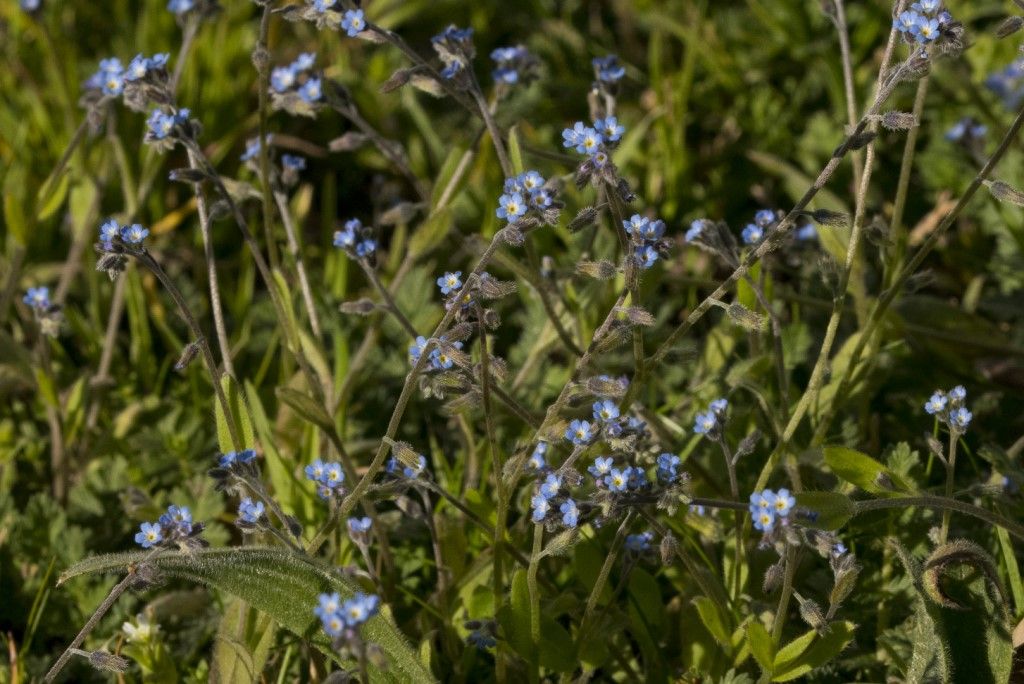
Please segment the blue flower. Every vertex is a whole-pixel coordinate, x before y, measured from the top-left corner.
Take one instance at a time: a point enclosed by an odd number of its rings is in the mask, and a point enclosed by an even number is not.
[[[386,466],[387,472],[396,475],[400,471],[403,476],[410,479],[415,479],[421,474],[426,467],[426,458],[421,454],[417,454],[415,463],[412,465],[407,465],[394,457],[389,460]]]
[[[627,234],[633,236],[639,236],[642,230],[650,223],[650,219],[635,213],[629,220],[622,221],[623,226]]]
[[[358,219],[351,219],[345,222],[343,230],[335,231],[333,238],[333,243],[335,247],[342,248],[348,250],[354,249],[357,244],[359,234],[362,230],[362,222]]]
[[[277,67],[272,70],[270,80],[271,87],[275,92],[282,93],[286,92],[295,85],[297,75],[295,69],[291,66],[285,67]]]
[[[911,33],[917,24],[918,19],[920,15],[913,11],[903,11],[899,16],[894,19],[893,25],[900,33]]]
[[[534,170],[530,170],[517,177],[519,183],[524,191],[528,193],[532,193],[539,190],[544,186],[546,181],[540,173]]]
[[[928,13],[933,13],[937,11],[941,4],[941,0],[920,0],[911,5],[911,8],[918,11]]]
[[[724,398],[720,398],[710,402],[709,409],[717,415],[722,415],[728,407],[728,400]]]
[[[924,405],[925,411],[932,416],[945,410],[948,400],[946,396],[940,391],[936,391]]]
[[[366,595],[358,591],[354,597],[343,604],[340,612],[344,619],[347,627],[351,628],[355,628],[362,624],[376,614],[379,604],[379,598],[375,595]]]
[[[935,40],[939,34],[939,21],[935,18],[928,18],[919,14],[914,26],[911,30],[912,35],[917,38],[918,42],[925,43]]]
[[[689,504],[689,511],[694,514],[700,516],[705,516],[706,512],[705,506],[698,504]]]
[[[532,468],[539,471],[546,467],[546,462],[544,457],[547,452],[549,444],[541,440],[536,446],[527,463]]]
[[[427,339],[423,336],[417,336],[416,340],[409,345],[408,352],[410,365],[414,365],[418,362],[420,357],[425,349],[427,344]]]
[[[605,478],[605,484],[611,492],[622,492],[626,490],[628,485],[629,477],[628,469],[624,472],[618,469],[613,468]]]
[[[340,463],[329,463],[324,465],[324,471],[319,481],[329,488],[334,489],[343,484],[345,478],[345,474]]]
[[[764,532],[768,532],[773,528],[775,517],[771,510],[763,509],[753,515],[753,525],[755,529]]]
[[[539,490],[540,495],[550,499],[558,494],[562,483],[560,477],[552,473],[547,475]]]
[[[763,209],[756,212],[754,221],[759,227],[766,228],[775,222],[777,218],[775,210]]]
[[[562,521],[565,526],[572,528],[576,527],[578,523],[579,510],[575,502],[570,498],[560,505],[560,511],[563,515]]]
[[[321,79],[317,78],[310,78],[299,88],[298,93],[301,99],[307,103],[314,103],[319,101],[322,96]]]
[[[538,494],[531,498],[532,514],[532,518],[533,522],[538,523],[543,522],[550,509],[550,504],[549,499],[540,494]]]
[[[665,222],[659,219],[647,221],[645,225],[641,226],[637,234],[639,238],[649,241],[655,241],[659,240],[663,237],[665,230]]]
[[[484,650],[495,647],[497,643],[493,635],[490,634],[481,630],[473,630],[467,637],[467,642],[479,649]]]
[[[781,488],[774,496],[772,500],[772,505],[774,509],[774,513],[779,517],[787,517],[790,512],[796,504],[796,500],[786,488]]]
[[[169,53],[159,53],[154,55],[147,60],[147,66],[148,70],[156,70],[165,69],[170,57]]]
[[[624,546],[628,551],[639,554],[645,552],[650,549],[650,543],[653,538],[653,534],[649,531],[638,534],[627,535]]]
[[[619,64],[618,57],[613,54],[592,59],[592,63],[598,80],[604,83],[609,84],[615,83],[622,79],[625,74],[625,69]]]
[[[192,532],[192,525],[193,519],[189,508],[181,506],[171,505],[164,514],[162,514],[157,522],[165,529],[178,532],[179,534],[187,536]]]
[[[145,549],[150,548],[160,543],[163,539],[162,527],[157,523],[144,522],[140,526],[140,532],[136,533],[134,538],[135,542]]]
[[[120,95],[124,89],[126,80],[122,71],[117,72],[109,71],[103,73],[102,77],[101,86],[102,91],[105,95],[112,96]]]
[[[29,288],[23,298],[23,302],[31,308],[37,311],[44,311],[50,308],[51,304],[49,296],[49,288],[44,286],[42,287]]]
[[[318,605],[314,610],[314,614],[324,620],[338,612],[341,607],[341,596],[337,593],[324,593],[319,595],[318,600]]]
[[[569,128],[563,129],[562,135],[563,137],[563,146],[567,148],[574,148],[578,146],[587,127],[581,122],[576,122],[573,128]]]
[[[371,528],[372,522],[369,517],[350,517],[347,522],[347,526],[350,534],[354,537],[367,534]]]
[[[497,48],[491,52],[491,57],[496,64],[496,68],[492,71],[492,76],[496,82],[513,85],[519,82],[531,67],[535,65],[536,61],[523,45],[513,47],[503,47]]]
[[[152,112],[147,120],[147,138],[154,140],[162,140],[168,137],[174,130],[175,126],[187,123],[190,115],[190,110],[186,108],[178,110],[173,110],[169,113],[157,108]]]
[[[599,456],[595,458],[594,464],[588,467],[588,472],[596,478],[596,479],[601,480],[612,471],[613,459],[611,456],[605,457]]]
[[[313,9],[317,12],[321,14],[327,12],[326,11],[335,7],[337,0],[313,0]]]
[[[247,497],[240,502],[238,513],[240,519],[245,522],[250,523],[255,523],[264,515],[265,509],[265,504],[261,501],[254,501]]]
[[[640,267],[646,270],[652,267],[658,260],[659,254],[656,248],[650,245],[636,247],[634,254],[636,262]]]
[[[963,402],[966,398],[966,389],[962,385],[958,385],[949,391],[949,396],[951,400],[955,403]]]
[[[693,430],[697,434],[710,434],[718,425],[718,420],[716,415],[712,410],[704,413],[698,413],[696,417]]]
[[[609,399],[604,399],[593,404],[593,414],[595,421],[608,422],[613,420],[619,417],[620,411],[617,405]]]
[[[114,239],[120,236],[121,227],[115,219],[111,218],[101,224],[99,238],[101,243],[105,246],[109,247]]]
[[[316,57],[315,53],[310,52],[308,53],[302,53],[295,59],[291,65],[292,69],[297,72],[303,72],[309,70],[314,66]]]
[[[587,421],[583,420],[574,419],[569,425],[565,432],[565,438],[569,441],[578,446],[588,443],[591,439],[593,435],[591,424]]]
[[[307,479],[318,482],[322,480],[325,470],[325,465],[321,459],[316,459],[306,466],[304,470]]]
[[[742,230],[742,238],[745,243],[749,245],[759,243],[764,235],[764,231],[762,227],[756,224],[749,224]]]
[[[956,430],[961,432],[966,430],[970,423],[974,415],[964,407],[960,407],[950,411],[949,421],[950,425]]]
[[[607,118],[595,120],[594,126],[604,140],[613,142],[619,140],[625,131],[625,127],[619,124],[616,117],[612,116],[607,116]]]
[[[296,171],[301,171],[306,169],[306,159],[301,156],[287,154],[283,154],[281,160],[284,168]]]
[[[436,279],[436,283],[440,289],[442,294],[447,295],[460,289],[463,285],[461,278],[462,271],[447,272],[442,276]]]
[[[504,194],[499,197],[499,205],[496,211],[497,217],[511,221],[525,213],[527,208],[524,200],[521,194],[516,193]]]
[[[346,627],[345,621],[339,611],[322,618],[322,625],[325,632],[332,637],[338,637],[343,633]]]
[[[129,82],[139,80],[146,76],[149,66],[149,60],[140,53],[132,59],[127,68],[123,73],[124,79]]]
[[[194,6],[194,0],[169,0],[167,6],[167,10],[177,15],[183,14],[191,10]]]
[[[831,555],[834,557],[838,557],[843,555],[847,553],[848,551],[847,547],[841,542],[836,542],[833,546],[831,550]]]
[[[812,223],[807,223],[795,229],[794,236],[796,240],[805,242],[817,239],[818,236],[816,227]]]
[[[657,458],[656,464],[657,468],[656,474],[659,480],[668,484],[674,483],[678,477],[677,469],[681,462],[681,460],[677,455],[669,453],[662,453]]]
[[[684,240],[687,242],[691,242],[697,239],[702,234],[706,219],[698,219],[693,221],[692,221],[689,228],[684,235]]]
[[[645,471],[639,467],[629,466],[623,470],[623,474],[626,476],[628,489],[633,490],[638,490],[647,485],[647,476]]]
[[[29,12],[33,12],[39,9],[41,5],[41,0],[20,0],[20,6],[23,11]]]
[[[771,497],[766,496],[771,490],[764,492],[753,492],[749,498],[749,505],[748,507],[752,515],[756,515],[763,511],[767,511],[771,512],[773,502]]]
[[[121,238],[125,243],[134,244],[141,244],[149,234],[149,230],[145,228],[140,224],[133,224],[121,228]]]
[[[454,366],[455,361],[448,351],[439,346],[431,350],[430,357],[431,367],[435,370],[448,370]],[[458,341],[450,344],[450,347],[457,349],[462,349],[463,343]]]
[[[344,14],[341,26],[349,37],[355,37],[366,28],[366,24],[364,16],[364,12],[359,8],[354,10],[347,10]]]

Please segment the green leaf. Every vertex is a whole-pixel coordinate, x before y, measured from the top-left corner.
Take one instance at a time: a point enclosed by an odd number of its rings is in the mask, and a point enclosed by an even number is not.
[[[657,629],[661,627],[665,611],[661,591],[655,578],[644,570],[636,567],[631,573],[628,588],[629,595],[635,602],[639,611],[646,621],[652,628]]]
[[[523,160],[522,153],[519,141],[518,123],[509,129],[508,134],[508,155],[514,174],[520,174],[525,171]]]
[[[28,228],[24,210],[18,198],[13,193],[5,192],[3,203],[3,210],[5,223],[12,237],[16,243],[23,246],[27,242]]]
[[[804,653],[818,635],[817,631],[812,629],[788,643],[776,653],[774,661],[774,669],[778,671],[782,671],[786,670],[793,665],[796,660]]]
[[[856,625],[848,621],[830,623],[828,631],[819,637],[797,658],[787,667],[777,672],[771,681],[782,682],[789,681],[802,677],[808,673],[833,659],[852,641]]]
[[[270,648],[273,644],[276,631],[273,621],[266,614],[250,609],[244,601],[233,597],[227,604],[219,626],[213,651],[213,661],[211,667],[215,680],[221,684],[248,684],[258,681],[266,663]]]
[[[856,486],[869,493],[885,496],[896,496],[900,492],[907,492],[911,489],[902,477],[871,457],[858,451],[841,446],[825,446],[824,451],[824,461],[839,478]]]
[[[245,405],[241,397],[237,385],[229,375],[225,374],[221,378],[221,385],[229,407],[231,415],[226,417],[219,401],[214,402],[218,441],[218,445],[222,453],[237,450],[232,440],[228,421],[231,420],[240,429],[239,434],[242,444],[242,449],[252,449],[256,447],[255,433]]]
[[[513,650],[530,663],[536,663],[537,654],[531,639],[530,606],[527,573],[524,569],[520,569],[513,573],[509,604],[502,606],[498,614],[501,625],[509,644]]]
[[[856,508],[852,500],[846,495],[836,492],[803,492],[795,494],[799,506],[806,508],[818,514],[817,519],[806,524],[812,527],[827,530],[837,530],[844,526],[855,514]]]
[[[728,619],[723,614],[717,603],[710,598],[703,596],[694,598],[693,602],[697,609],[701,621],[715,640],[729,653],[732,649],[732,644],[730,636],[731,630],[727,627]]]
[[[769,675],[773,672],[774,660],[774,650],[771,636],[763,624],[755,619],[750,621],[747,625],[747,640],[751,653],[765,674]]]
[[[306,394],[287,387],[277,387],[276,392],[277,397],[291,408],[304,419],[325,430],[332,432],[335,428],[333,421],[320,404]]]
[[[344,598],[350,597],[362,587],[318,561],[283,549],[243,547],[202,549],[189,553],[161,551],[145,562],[166,576],[204,584],[244,600],[252,607],[267,614],[285,629],[310,642],[326,655],[344,666],[352,667],[354,663],[342,661],[313,613],[320,593],[337,592]],[[389,611],[385,608],[361,628],[364,638],[380,646],[388,660],[388,670],[372,670],[371,679],[376,682],[432,682],[437,680],[423,666],[418,656],[392,622]],[[85,574],[122,571],[131,564],[141,562],[150,552],[138,551],[99,556],[86,559],[62,573],[58,585]]]

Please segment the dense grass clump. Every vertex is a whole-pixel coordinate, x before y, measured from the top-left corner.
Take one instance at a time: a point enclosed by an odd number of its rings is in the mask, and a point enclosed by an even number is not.
[[[38,681],[525,682],[1014,681],[1024,675],[1024,587],[1017,558],[1024,538],[1024,274],[1024,63],[1019,56],[1024,1],[846,0],[651,1],[217,0],[12,1],[0,6],[0,183],[4,192],[0,295],[0,684]]]

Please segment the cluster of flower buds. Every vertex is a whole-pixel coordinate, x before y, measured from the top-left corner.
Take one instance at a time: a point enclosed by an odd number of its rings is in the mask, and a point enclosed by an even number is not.
[[[133,58],[126,67],[117,57],[101,60],[97,71],[84,83],[83,104],[91,105],[105,97],[121,97],[125,105],[136,111],[144,112],[150,104],[167,105],[173,101],[168,86],[169,77],[167,69],[169,53],[161,53],[148,57],[140,54]]]
[[[722,435],[726,418],[726,413],[728,406],[728,400],[720,398],[711,402],[707,410],[703,412],[698,413],[695,419],[693,430],[695,434],[704,435],[711,439],[718,440]]]
[[[321,459],[316,459],[305,467],[304,471],[307,479],[316,484],[318,496],[324,500],[339,500],[344,497],[346,491],[344,487],[345,474],[341,464],[337,462],[324,463]]]
[[[540,225],[556,225],[564,203],[557,201],[558,189],[556,181],[546,181],[539,172],[532,170],[505,180],[503,192],[499,199],[495,215],[521,231]]]
[[[593,126],[588,126],[582,121],[575,122],[572,128],[565,128],[562,133],[564,147],[574,149],[577,153],[586,155],[586,158],[577,169],[576,178],[577,186],[581,188],[591,181],[602,180],[614,186],[619,184],[618,174],[610,155],[617,146],[626,129],[619,124],[616,117],[610,115],[595,121]]]
[[[291,5],[280,10],[284,17],[291,21],[309,21],[314,23],[318,29],[343,30],[349,37],[355,37],[366,30],[367,24],[363,10],[358,8],[359,2],[354,3],[358,6],[354,8],[346,8],[342,0],[306,0],[305,5]]]
[[[169,0],[167,4],[167,10],[174,14],[179,23],[183,22],[190,16],[196,16],[200,18],[207,18],[213,15],[221,9],[216,0]]]
[[[672,245],[672,241],[664,237],[665,231],[665,224],[663,220],[645,217],[635,213],[631,218],[622,222],[624,229],[634,246],[633,257],[636,264],[643,269],[649,269],[661,258],[667,255]]]
[[[943,35],[943,29],[947,29],[954,24],[951,14],[944,8],[941,0],[920,0],[911,5],[910,9],[902,12],[893,20],[893,25],[905,41],[921,44],[927,44],[937,40]]]
[[[941,422],[947,425],[951,431],[961,434],[966,431],[974,415],[966,407],[966,389],[959,385],[946,392],[937,389],[924,405],[927,414],[935,416]]]
[[[526,84],[535,79],[539,68],[539,60],[521,45],[510,47],[500,47],[493,50],[490,56],[496,65],[492,73],[492,77],[497,85],[505,88],[518,84]]]
[[[100,256],[97,262],[96,271],[106,271],[112,280],[124,270],[128,256],[145,254],[144,240],[149,236],[149,230],[140,224],[119,224],[114,218],[109,218],[100,225],[98,242],[94,244],[94,248]]]
[[[284,187],[291,187],[298,182],[300,173],[306,169],[307,162],[304,157],[285,153],[280,156],[280,169],[278,169],[272,134],[268,134],[266,138],[268,146],[268,157],[270,164],[270,171],[272,183],[278,179]],[[240,156],[240,160],[245,163],[246,167],[257,175],[261,175],[260,160],[261,146],[258,137],[247,140],[244,153]]]
[[[475,48],[472,40],[473,28],[460,29],[452,24],[441,33],[432,37],[431,41],[434,49],[445,65],[441,72],[441,76],[447,80],[451,80],[462,87],[468,87],[472,81],[472,77],[467,68],[475,55]]]
[[[143,522],[138,533],[134,537],[135,542],[145,549],[175,545],[186,549],[204,547],[207,543],[199,537],[204,528],[204,524],[194,522],[189,508],[183,506],[171,505],[158,519],[155,523]]]
[[[322,78],[314,71],[315,53],[302,53],[290,65],[273,68],[270,77],[270,95],[273,108],[283,110],[296,115],[313,116],[317,106],[322,102],[324,95]]]
[[[364,226],[359,219],[351,219],[345,222],[343,229],[335,232],[333,238],[334,246],[345,251],[349,258],[356,260],[372,257],[377,250],[377,242],[375,238],[375,229],[371,226]]]
[[[596,83],[601,87],[607,88],[616,85],[625,75],[625,69],[621,64],[617,55],[611,54],[605,56],[592,59],[592,64],[594,71]]]
[[[24,304],[30,308],[40,326],[40,331],[46,336],[57,337],[63,319],[60,306],[54,303],[50,298],[49,288],[44,286],[28,288],[22,300]]]
[[[354,630],[374,616],[379,611],[379,597],[375,595],[368,595],[357,592],[352,598],[342,602],[339,594],[320,594],[319,599],[319,605],[314,609],[314,613],[321,619],[324,629],[329,636],[336,637],[341,636],[345,630]]]
[[[785,525],[789,515],[795,505],[796,501],[786,488],[782,488],[777,493],[769,489],[752,493],[749,499],[749,510],[753,520],[754,528],[768,534],[774,527],[777,521],[780,525]]]
[[[430,475],[426,470],[427,464],[425,456],[417,452],[405,443],[397,442],[392,445],[392,455],[387,462],[385,470],[387,475],[394,479],[414,480],[424,475]]]

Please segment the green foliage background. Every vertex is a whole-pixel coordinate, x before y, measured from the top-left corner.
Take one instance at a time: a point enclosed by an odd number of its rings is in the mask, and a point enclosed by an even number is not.
[[[135,213],[153,232],[150,244],[210,330],[201,240],[190,187],[166,181],[167,170],[186,165],[181,150],[162,157],[141,146],[145,117],[116,106],[111,127],[85,142],[51,197],[35,196],[80,124],[79,88],[102,57],[169,51],[175,62],[182,33],[161,1],[50,2],[37,22],[8,0],[0,6],[0,178],[4,201],[0,273],[15,273],[13,301],[0,312],[0,639],[18,659],[0,666],[0,682],[39,678],[116,580],[95,576],[55,588],[56,575],[90,554],[124,551],[136,527],[172,502],[190,505],[214,547],[238,540],[229,503],[205,474],[218,448],[212,394],[198,364],[182,375],[171,369],[188,336],[151,275],[132,268],[125,275],[125,313],[114,342],[111,378],[97,378],[114,284],[96,270],[92,243],[101,218]],[[528,164],[550,177],[572,169],[529,150],[561,151],[561,128],[586,117],[591,57],[615,51],[628,67],[618,113],[628,132],[615,159],[640,196],[638,205],[664,218],[677,239],[694,217],[722,219],[738,230],[759,207],[792,207],[841,139],[847,116],[837,38],[815,0],[592,0],[453,1],[374,0],[367,15],[427,54],[430,36],[452,23],[475,27],[481,77],[491,48],[521,42],[542,60],[543,77],[502,105],[498,120],[519,130]],[[994,486],[1004,474],[1024,484],[1019,441],[1024,427],[1024,213],[982,193],[926,262],[931,278],[896,301],[880,347],[852,392],[811,410],[812,425],[828,407],[838,415],[828,439],[872,455],[923,489],[941,487],[943,474],[921,437],[932,428],[920,406],[935,388],[965,384],[975,413],[956,487],[1013,520],[1024,512],[1019,499]],[[374,293],[330,239],[340,219],[375,220],[411,193],[372,147],[333,154],[327,144],[349,129],[336,114],[324,112],[312,120],[273,114],[269,123],[281,146],[307,154],[310,164],[291,200],[328,337],[323,361],[346,392],[334,419],[353,455],[365,464],[376,447],[407,371],[405,332],[388,317],[344,317],[337,304]],[[221,221],[213,234],[237,372],[253,409],[268,478],[281,503],[312,533],[325,516],[300,468],[325,450],[325,438],[276,396],[275,387],[300,387],[267,296],[233,225]],[[398,51],[275,19],[269,39],[274,65],[314,50],[326,75],[348,85],[366,119],[403,145],[419,178],[436,179],[472,144],[477,124],[463,109],[412,88],[381,95],[377,87],[405,63]],[[963,57],[938,63],[931,77],[906,215],[911,230],[945,200],[958,197],[977,171],[970,157],[942,134],[968,114],[989,126],[989,151],[1013,116],[981,83],[1018,56],[1016,40],[996,41],[991,32],[1014,4],[984,0],[946,3],[968,30],[970,47]],[[773,429],[756,402],[771,395],[772,369],[742,331],[717,314],[702,320],[681,352],[641,391],[638,402],[660,418],[700,493],[718,496],[728,488],[714,449],[681,430],[709,400],[728,390],[735,394],[731,436]],[[421,599],[433,589],[434,573],[426,529],[392,510],[386,518],[399,554],[393,620],[440,680],[477,681],[491,673],[489,657],[461,647],[464,619],[490,616],[488,540],[448,508],[439,513],[445,558],[457,591],[441,617]],[[875,680],[903,672],[919,593],[885,537],[897,536],[912,553],[924,558],[937,513],[914,509],[859,517],[842,535],[866,569],[839,617],[857,627],[852,645],[812,678]],[[629,642],[647,682],[688,672],[759,671],[734,638],[744,616],[726,615],[720,636],[683,569],[651,564],[633,571],[621,599],[609,604],[601,640]],[[215,19],[201,25],[178,95],[204,125],[200,143],[222,174],[256,183],[237,159],[257,128],[255,73],[251,58],[259,18],[254,3],[232,0]],[[443,314],[432,280],[443,270],[467,269],[499,224],[492,212],[503,178],[486,139],[449,208],[425,223],[423,215],[385,230],[381,278],[390,283],[408,249],[417,253],[396,298],[417,329],[427,332]],[[158,620],[169,657],[152,678],[203,680],[226,660],[220,616],[239,611],[227,594],[173,581],[164,590],[124,597],[89,641],[116,649],[120,623],[146,609]],[[494,514],[479,411],[447,418],[434,400],[415,399],[399,436],[427,454],[439,482],[486,519]],[[504,303],[496,347],[512,369],[507,389],[540,416],[573,371],[531,287],[522,286]],[[775,261],[774,298],[784,303],[786,359],[794,386],[805,386],[832,303],[813,256]],[[648,339],[658,340],[729,272],[697,250],[679,248],[644,281],[644,300],[659,322]],[[540,235],[537,248],[567,277],[563,303],[575,328],[588,339],[616,294],[607,284],[569,277],[581,256],[612,253],[612,233],[573,236],[563,227]],[[563,625],[593,584],[614,531],[605,529],[549,564],[551,639],[570,638]],[[255,630],[235,637],[269,682],[323,676],[324,657],[293,635]],[[889,2],[850,2],[849,19],[859,110],[871,92],[889,27]],[[56,282],[71,268],[63,334],[50,347],[50,372],[37,361],[31,313],[19,303],[25,287]],[[954,533],[975,540],[995,557],[1015,624],[1024,611],[1024,593],[1010,537],[972,519],[954,517]],[[906,134],[882,131],[868,208],[881,216],[890,212]],[[861,308],[881,289],[878,246],[867,244],[836,348],[856,334]],[[721,529],[680,513],[669,524],[713,574],[722,571]],[[50,407],[57,415],[72,483],[65,503],[52,498]],[[812,206],[852,211],[852,176],[847,162]],[[831,490],[837,481],[816,449],[800,454],[806,487]],[[748,577],[752,614],[775,608],[758,587],[767,558],[754,554]],[[828,592],[828,569],[808,561],[796,581],[808,595]],[[1022,146],[1016,142],[995,176],[1018,187],[1024,185]],[[530,431],[503,417],[498,432],[505,452],[528,447]],[[766,437],[739,470],[748,492],[774,443]],[[355,550],[339,537],[325,557],[333,565],[356,562]],[[823,228],[825,250],[844,253],[848,230]],[[899,87],[887,109],[911,110],[914,87]],[[602,372],[629,372],[626,351],[602,359]],[[569,190],[564,224],[593,192]],[[512,251],[494,271],[509,278],[522,271]],[[101,677],[78,663],[69,681]],[[582,660],[607,663],[599,643]],[[525,577],[509,577],[512,604]],[[152,189],[136,207],[136,190],[151,180]],[[805,426],[794,441],[806,447],[812,431]],[[794,616],[786,641],[803,632]],[[258,201],[246,210],[258,224]],[[512,535],[528,553],[527,535]]]

